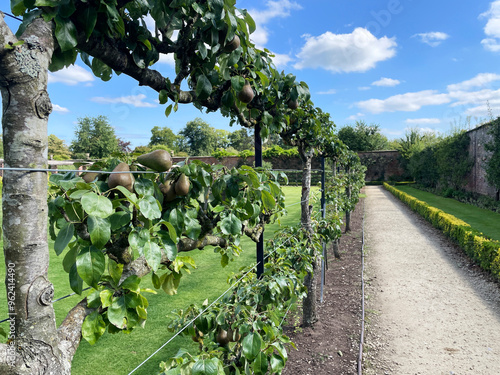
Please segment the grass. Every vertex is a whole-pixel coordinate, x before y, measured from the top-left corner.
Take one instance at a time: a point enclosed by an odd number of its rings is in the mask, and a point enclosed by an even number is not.
[[[223,270],[220,265],[220,255],[215,253],[209,248],[202,251],[196,250],[189,253],[195,260],[198,267],[191,275],[185,275],[182,279],[177,296],[167,296],[161,290],[155,295],[149,295],[148,319],[144,329],[138,328],[128,335],[122,333],[114,335],[106,334],[92,347],[83,339],[72,362],[72,375],[93,375],[99,373],[106,373],[106,375],[120,375],[127,374],[173,336],[167,329],[164,319],[172,310],[185,308],[192,303],[201,304],[207,297],[210,303],[228,288],[226,281],[228,275],[255,261],[255,244],[245,237],[242,241],[243,254]],[[288,215],[282,218],[280,223],[276,223],[266,227],[265,237],[269,238],[280,225],[296,225],[300,219],[300,187],[287,187],[283,188],[286,198]],[[195,345],[189,338],[177,337],[136,372],[133,374],[155,374],[159,372],[159,363],[174,355],[180,347],[191,348]],[[71,293],[68,281],[68,276],[61,267],[62,258],[56,256],[53,250],[53,243],[50,243],[50,258],[49,277],[55,288],[55,299]],[[54,303],[58,325],[66,314],[82,297],[74,296]],[[6,306],[3,302],[0,307],[0,320],[7,316]],[[152,288],[151,281],[147,276],[140,286]],[[5,296],[5,287],[2,283],[0,287],[0,295]],[[5,271],[0,268],[0,279],[4,278]],[[8,326],[4,322],[1,327],[7,330]],[[0,258],[3,261],[3,252]]]
[[[463,203],[451,198],[446,198],[408,186],[397,186],[397,189],[402,191],[439,209],[460,219],[469,224],[473,228],[483,233],[490,238],[500,241],[500,227],[498,223],[500,222],[500,214],[491,211],[467,204]]]

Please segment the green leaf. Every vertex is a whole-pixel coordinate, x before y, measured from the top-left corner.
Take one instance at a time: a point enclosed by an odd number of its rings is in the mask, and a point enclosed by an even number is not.
[[[175,229],[177,233],[181,234],[184,230],[184,216],[182,212],[178,209],[173,209],[170,213],[169,215],[168,222],[172,224]]]
[[[267,191],[263,190],[262,193],[262,200],[264,208],[269,211],[275,209],[276,203],[276,202],[273,196]]]
[[[137,196],[135,193],[131,193],[129,190],[122,186],[117,186],[115,189],[119,190],[125,197],[127,200],[135,205],[137,202]]]
[[[102,249],[106,245],[110,238],[111,234],[111,225],[109,220],[93,216],[89,216],[87,222],[88,230],[92,244],[99,249]]]
[[[170,274],[166,274],[161,277],[164,278],[164,279],[161,286],[164,291],[167,295],[173,295],[177,294],[177,291],[180,281],[181,274],[177,274],[171,273]]]
[[[57,255],[60,255],[69,243],[73,237],[74,233],[74,224],[72,223],[68,223],[65,227],[61,228],[56,238],[54,245],[54,249]]]
[[[100,279],[105,269],[105,258],[102,252],[93,246],[82,248],[76,259],[76,266],[79,276],[89,285],[97,289]]]
[[[210,95],[212,91],[212,85],[208,78],[204,75],[202,74],[197,77],[196,91],[196,95],[199,100],[203,100],[208,98]]]
[[[231,84],[234,91],[239,92],[242,90],[245,83],[245,79],[241,76],[234,76],[232,77],[231,78]]]
[[[81,17],[83,25],[84,25],[86,40],[88,40],[94,29],[97,22],[97,11],[94,7],[90,6],[88,6],[83,8],[81,12]]]
[[[153,270],[155,272],[157,271],[160,265],[161,259],[161,250],[159,246],[154,242],[153,241],[149,241],[145,243],[145,245],[141,248],[140,252],[142,256],[143,254],[148,264]]]
[[[263,375],[267,373],[268,365],[268,359],[266,354],[262,352],[261,351],[255,359],[252,368],[253,366],[254,374],[257,375]]]
[[[168,222],[164,222],[164,225],[167,227],[170,238],[174,243],[177,242],[178,239],[176,231],[172,224]]]
[[[171,113],[173,106],[171,103],[165,110],[165,116],[168,117]]]
[[[191,374],[194,375],[218,375],[218,360],[217,358],[213,358],[211,359],[200,359],[196,361],[191,370]]]
[[[75,263],[79,248],[78,246],[74,246],[68,251],[64,257],[63,262],[63,267],[65,271],[65,272],[70,273],[72,267]]]
[[[73,49],[77,44],[77,31],[75,26],[71,20],[63,18],[56,16],[55,21],[56,22],[55,35],[60,47],[63,52]]]
[[[253,361],[261,351],[262,342],[262,338],[259,334],[255,332],[251,332],[243,339],[242,344],[242,348],[244,356],[250,361]]]
[[[108,198],[99,195],[93,192],[89,192],[91,193],[84,194],[81,199],[81,203],[84,210],[90,215],[101,218],[106,218],[112,214],[113,214],[113,209],[112,202]]]
[[[113,296],[113,291],[112,291],[109,289],[105,289],[100,292],[100,300],[104,309],[110,306],[112,302]]]
[[[91,345],[94,345],[97,341],[104,333],[106,329],[106,325],[101,315],[96,310],[86,317],[82,325],[81,329],[83,338]]]
[[[269,80],[266,75],[259,71],[256,71],[256,73],[259,77],[263,86],[266,87],[269,85]]]
[[[120,285],[121,288],[130,290],[131,291],[138,293],[140,292],[140,288],[139,287],[141,280],[137,275],[132,275],[126,278]]]
[[[231,213],[225,218],[221,221],[220,226],[223,233],[223,234],[228,235],[236,235],[241,234],[242,227],[242,223],[241,222],[235,215]]]
[[[108,321],[115,326],[120,329],[130,329],[134,327],[138,322],[138,316],[135,309],[128,309],[126,303],[126,299],[124,295],[120,296],[113,297],[112,304],[108,308],[107,313]]]
[[[272,373],[281,373],[281,370],[284,368],[285,364],[285,363],[282,357],[274,353],[273,353],[271,357],[271,361],[270,361]]]
[[[119,264],[114,261],[115,260],[109,259],[108,260],[108,270],[109,274],[112,278],[116,286],[117,285],[118,285],[120,279],[123,272],[123,264]]]
[[[77,271],[77,266],[75,262],[71,267],[69,274],[69,276],[70,286],[73,291],[78,294],[81,295],[83,287],[83,281],[81,277],[79,275]]]
[[[131,219],[131,216],[129,212],[125,211],[120,211],[113,213],[109,218],[109,219],[111,226],[111,230],[114,231],[130,223]]]
[[[244,19],[248,25],[250,35],[251,34],[256,31],[256,26],[255,22],[252,17],[249,13],[245,11],[244,14]]]
[[[159,100],[160,104],[164,104],[168,102],[169,97],[168,96],[168,91],[164,90],[160,90],[159,96]]]
[[[149,195],[139,200],[138,204],[141,214],[146,218],[152,220],[157,219],[161,217],[161,207],[153,195]]]
[[[25,12],[26,8],[24,4],[24,0],[11,0],[10,3],[11,10],[14,16],[21,16]]]
[[[183,220],[185,220],[186,231],[186,235],[191,239],[196,241],[199,237],[201,233],[201,226],[198,221],[192,218],[188,217],[187,217]]]
[[[154,194],[154,184],[152,180],[141,178],[137,178],[134,184],[134,189],[140,197],[149,196],[153,196]]]

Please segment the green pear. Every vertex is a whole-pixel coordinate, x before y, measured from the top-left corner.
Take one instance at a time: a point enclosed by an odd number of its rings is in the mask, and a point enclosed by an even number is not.
[[[96,177],[99,176],[99,173],[93,172],[87,172],[82,176],[83,180],[87,183],[89,183],[95,180]]]
[[[172,160],[171,156],[169,152],[165,150],[159,149],[146,154],[141,155],[137,157],[137,161],[144,166],[145,166],[159,172],[164,172],[170,169],[172,165]]]
[[[115,173],[110,175],[108,179],[108,184],[109,188],[114,188],[118,186],[122,186],[131,192],[133,192],[133,188],[135,179],[131,173]],[[113,172],[130,172],[129,164],[122,162],[114,168]]]
[[[185,196],[189,193],[189,189],[191,184],[189,179],[185,174],[181,174],[175,184],[175,193],[179,196]]]
[[[163,194],[167,202],[173,201],[176,198],[175,185],[173,180],[166,180],[164,183],[159,185],[160,190]]]
[[[247,104],[251,102],[253,100],[254,96],[255,95],[253,90],[252,87],[248,81],[246,81],[242,89],[238,94],[238,99],[242,102]]]

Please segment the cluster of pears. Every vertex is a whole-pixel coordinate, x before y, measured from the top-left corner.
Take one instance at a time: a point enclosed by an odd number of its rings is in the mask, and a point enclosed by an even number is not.
[[[165,150],[156,150],[149,153],[141,155],[137,157],[137,162],[144,166],[149,168],[157,172],[166,172],[172,168],[172,159],[170,153]],[[159,185],[159,187],[165,197],[166,201],[171,201],[178,196],[185,196],[189,193],[190,185],[190,180],[185,174],[181,173],[176,179],[167,179],[164,183]],[[117,165],[112,171],[122,173],[111,173],[108,179],[108,185],[111,189],[119,186],[123,186],[132,193],[134,189],[135,178],[132,173],[125,173],[130,171],[130,167],[127,163],[123,162]],[[98,176],[98,172],[87,172],[83,177],[84,181],[90,183]]]

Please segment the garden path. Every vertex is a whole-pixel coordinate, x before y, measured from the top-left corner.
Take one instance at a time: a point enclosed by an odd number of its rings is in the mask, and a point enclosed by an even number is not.
[[[364,374],[431,375],[495,375],[500,374],[500,287],[473,264],[461,251],[439,232],[381,187],[367,186],[366,191],[365,210],[366,287],[367,331],[365,345]]]

